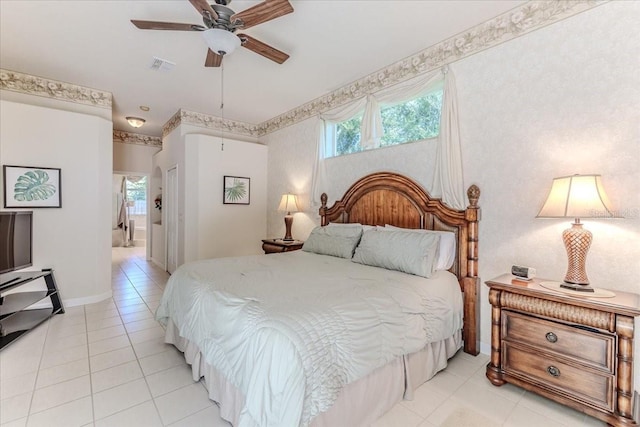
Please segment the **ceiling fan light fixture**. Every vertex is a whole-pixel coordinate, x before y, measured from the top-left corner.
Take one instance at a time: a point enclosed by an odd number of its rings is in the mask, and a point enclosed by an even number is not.
[[[212,51],[221,55],[226,55],[230,54],[242,44],[238,36],[229,31],[217,28],[213,28],[202,32],[202,35],[207,45]]]
[[[144,125],[145,121],[144,119],[137,117],[130,116],[126,117],[126,119],[131,126],[135,128],[139,128]]]

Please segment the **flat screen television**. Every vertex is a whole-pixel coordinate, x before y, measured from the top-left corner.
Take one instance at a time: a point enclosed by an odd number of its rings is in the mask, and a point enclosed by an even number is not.
[[[0,274],[9,272],[27,267],[32,266],[32,211],[0,211]]]

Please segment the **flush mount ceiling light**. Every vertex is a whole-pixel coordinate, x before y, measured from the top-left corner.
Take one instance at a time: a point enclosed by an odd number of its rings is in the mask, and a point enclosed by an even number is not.
[[[139,128],[144,125],[145,121],[144,119],[137,117],[130,116],[126,117],[126,119],[131,126],[135,128]]]

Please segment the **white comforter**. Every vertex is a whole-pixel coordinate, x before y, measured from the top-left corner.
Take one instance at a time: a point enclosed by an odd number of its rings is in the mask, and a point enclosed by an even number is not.
[[[155,318],[166,324],[170,319],[177,327],[181,336],[196,344],[207,362],[223,373],[247,398],[240,418],[239,426],[288,426],[307,425],[314,416],[328,409],[336,399],[343,386],[364,376],[400,355],[417,351],[429,343],[449,337],[462,327],[462,298],[455,276],[447,272],[439,271],[430,279],[358,264],[339,258],[298,251],[280,254],[215,259],[185,264],[170,277]]]

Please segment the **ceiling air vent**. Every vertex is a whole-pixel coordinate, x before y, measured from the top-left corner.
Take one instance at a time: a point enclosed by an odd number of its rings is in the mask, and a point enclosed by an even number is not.
[[[175,66],[176,64],[170,61],[156,57],[154,56],[149,66],[151,70],[167,72],[172,70]]]

